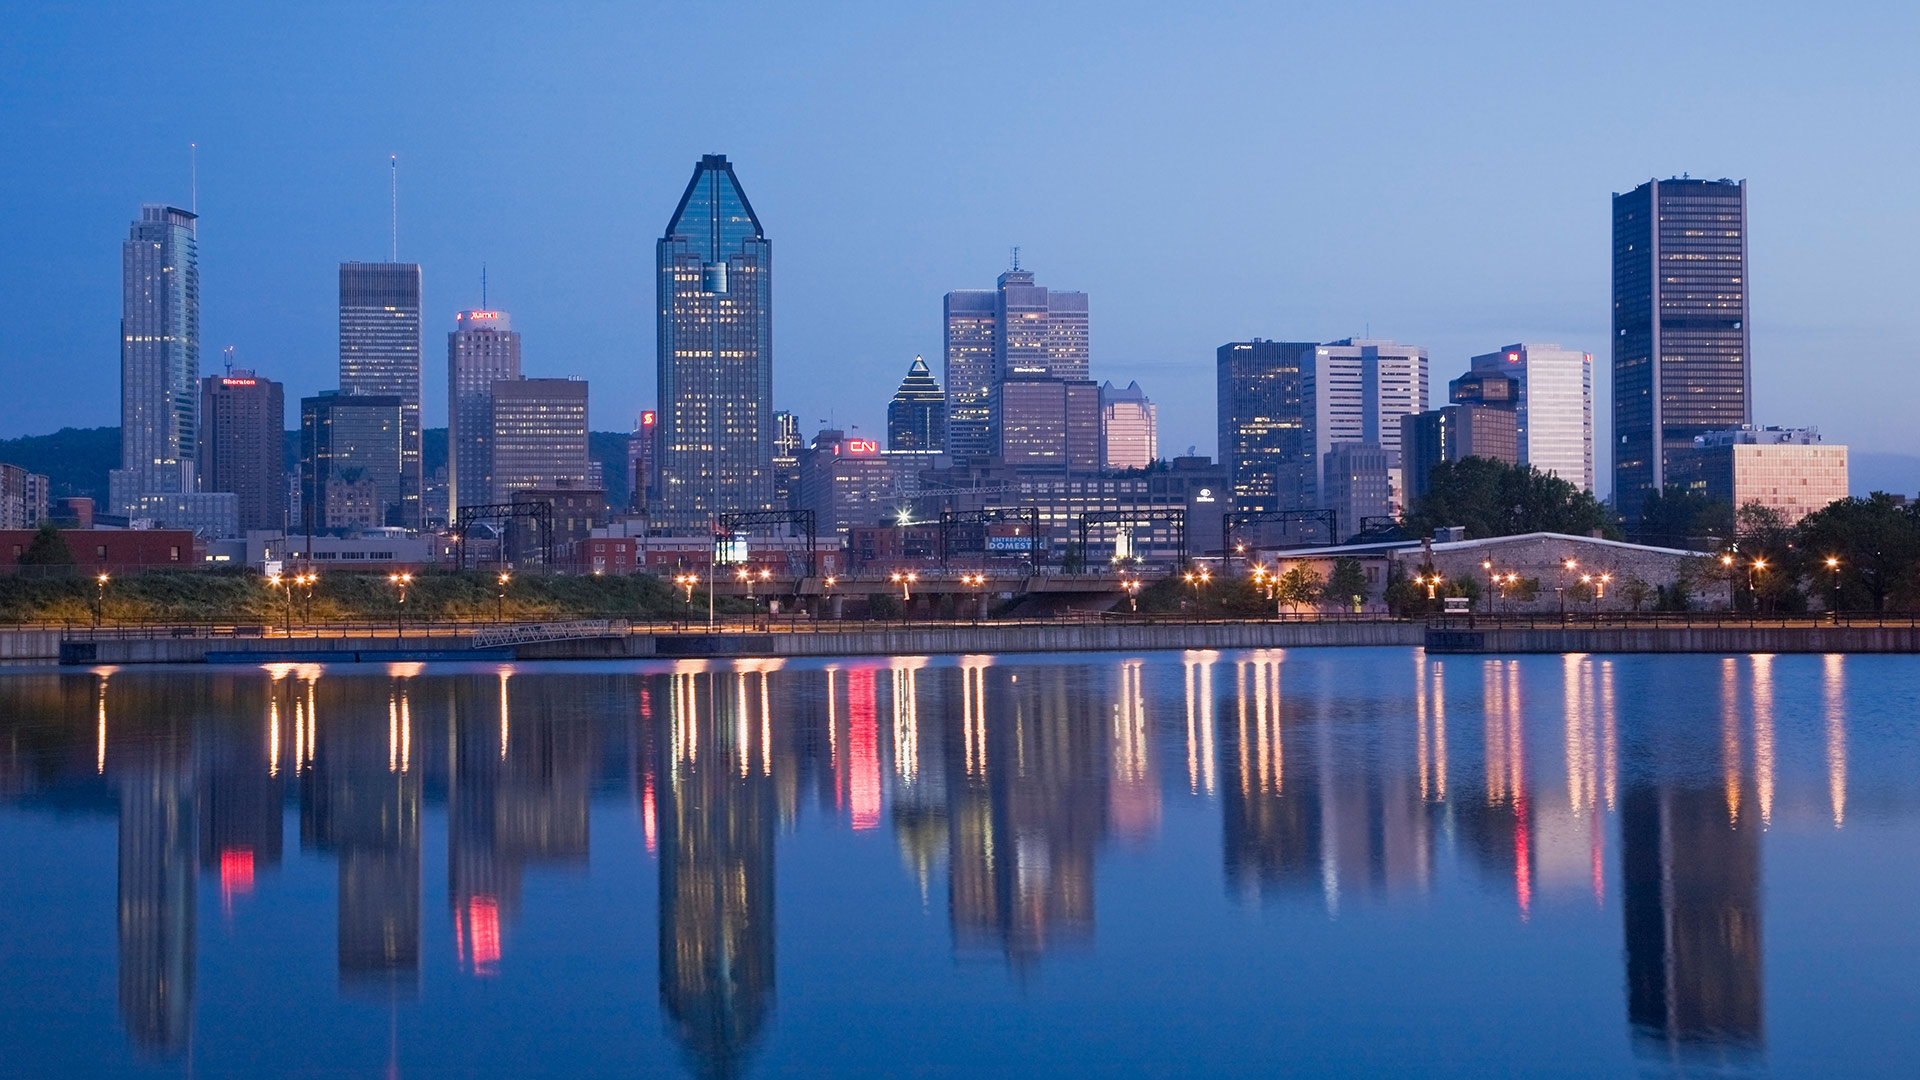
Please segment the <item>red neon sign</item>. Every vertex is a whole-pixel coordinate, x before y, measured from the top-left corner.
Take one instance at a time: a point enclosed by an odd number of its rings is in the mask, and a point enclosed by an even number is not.
[[[877,454],[880,449],[877,441],[857,439],[847,441],[847,453],[852,454]]]
[[[652,410],[646,410],[641,413],[641,423],[643,427],[649,427],[654,425],[656,421],[656,412]]]

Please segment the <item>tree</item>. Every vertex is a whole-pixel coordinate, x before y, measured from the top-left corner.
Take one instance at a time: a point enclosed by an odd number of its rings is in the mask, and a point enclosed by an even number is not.
[[[1732,505],[1725,500],[1716,499],[1701,491],[1669,484],[1663,491],[1650,493],[1643,502],[1639,521],[1629,523],[1631,536],[1637,542],[1684,548],[1692,540],[1704,537],[1728,538],[1734,534],[1735,515]]]
[[[1916,520],[1914,508],[1900,506],[1892,496],[1877,491],[1867,498],[1840,499],[1804,518],[1796,527],[1797,545],[1808,561],[1807,572],[1817,591],[1832,599],[1836,574],[1839,580],[1839,607],[1869,608],[1876,612],[1910,605],[1916,594],[1916,565],[1920,563],[1920,521]],[[1828,567],[1827,559],[1836,559],[1836,567]]]
[[[1285,572],[1275,583],[1275,598],[1291,608],[1316,603],[1322,595],[1324,583],[1318,572],[1303,564],[1296,564]]]
[[[20,565],[43,566],[70,566],[75,563],[75,559],[60,529],[50,521],[42,524],[18,560]]]
[[[1410,536],[1427,536],[1440,527],[1463,526],[1468,538],[1483,538],[1545,531],[1587,536],[1596,530],[1617,538],[1618,532],[1610,514],[1591,494],[1556,476],[1543,473],[1529,465],[1513,465],[1487,458],[1469,457],[1436,465],[1429,476],[1429,491],[1418,499],[1403,521]]]
[[[1358,559],[1351,557],[1340,557],[1334,561],[1330,576],[1322,591],[1323,599],[1342,610],[1358,610],[1364,603],[1369,590],[1364,571]]]
[[[1637,575],[1629,575],[1622,580],[1618,590],[1619,596],[1630,605],[1632,612],[1639,613],[1647,602],[1657,600],[1658,595],[1657,588]]]

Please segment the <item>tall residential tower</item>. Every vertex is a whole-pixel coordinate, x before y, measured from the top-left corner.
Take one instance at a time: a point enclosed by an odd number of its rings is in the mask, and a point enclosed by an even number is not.
[[[702,157],[657,246],[657,379],[661,432],[658,471],[660,506],[654,521],[676,527],[706,526],[719,513],[769,510],[774,508],[771,309],[772,295],[771,246],[728,160],[720,154]]]
[[[1637,520],[1644,497],[1665,487],[1672,454],[1691,451],[1696,436],[1752,423],[1749,325],[1748,320],[1746,191],[1744,181],[1681,179],[1650,180],[1628,193],[1613,195],[1613,492],[1616,508],[1630,522]]]

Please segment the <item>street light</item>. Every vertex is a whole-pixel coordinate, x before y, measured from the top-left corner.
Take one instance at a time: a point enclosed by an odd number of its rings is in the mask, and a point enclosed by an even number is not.
[[[413,575],[409,572],[389,574],[389,581],[397,587],[398,593],[398,605],[396,609],[396,638],[404,637],[404,606],[406,599],[406,592],[413,579]]]
[[[1416,585],[1424,585],[1427,590],[1427,598],[1430,602],[1437,598],[1437,587],[1441,584],[1443,579],[1438,572],[1425,575],[1417,575],[1414,579]]]
[[[96,602],[94,616],[94,624],[97,629],[102,623],[104,612],[104,595],[106,586],[110,579],[108,573],[102,572],[96,576]]]
[[[314,587],[318,579],[318,573],[311,571],[296,575],[294,580],[303,587],[303,604],[302,609],[303,625],[311,623],[311,603]]]
[[[1825,560],[1825,566],[1833,573],[1833,600],[1829,607],[1829,613],[1837,616],[1840,600],[1840,560],[1833,556],[1828,556]]]
[[[1142,586],[1141,580],[1137,577],[1123,580],[1123,587],[1129,597],[1130,611],[1137,614],[1137,595]]]
[[[1483,560],[1483,569],[1488,572],[1490,585],[1488,596],[1488,612],[1492,613],[1494,609],[1494,602],[1498,584],[1498,575],[1493,573],[1493,565],[1490,559]]]
[[[1749,592],[1754,604],[1756,614],[1760,605],[1756,583],[1757,576],[1765,572],[1767,565],[1765,559],[1756,557],[1749,563]]]
[[[504,599],[511,576],[510,572],[500,572],[497,577],[496,612],[496,622],[503,622]]]
[[[896,571],[891,574],[891,582],[901,585],[903,602],[911,602],[910,586],[917,581],[917,573],[909,571],[904,573]]]
[[[292,613],[291,590],[291,582],[280,573],[276,572],[268,576],[270,586],[283,592],[285,605],[285,630],[286,636],[291,637],[291,619]]]

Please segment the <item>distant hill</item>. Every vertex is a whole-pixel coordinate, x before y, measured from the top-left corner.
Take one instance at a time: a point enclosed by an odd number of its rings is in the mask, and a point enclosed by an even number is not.
[[[108,473],[120,465],[121,441],[120,427],[64,428],[53,434],[0,441],[0,462],[17,465],[49,477],[51,498],[90,497],[103,504],[108,494]]]

